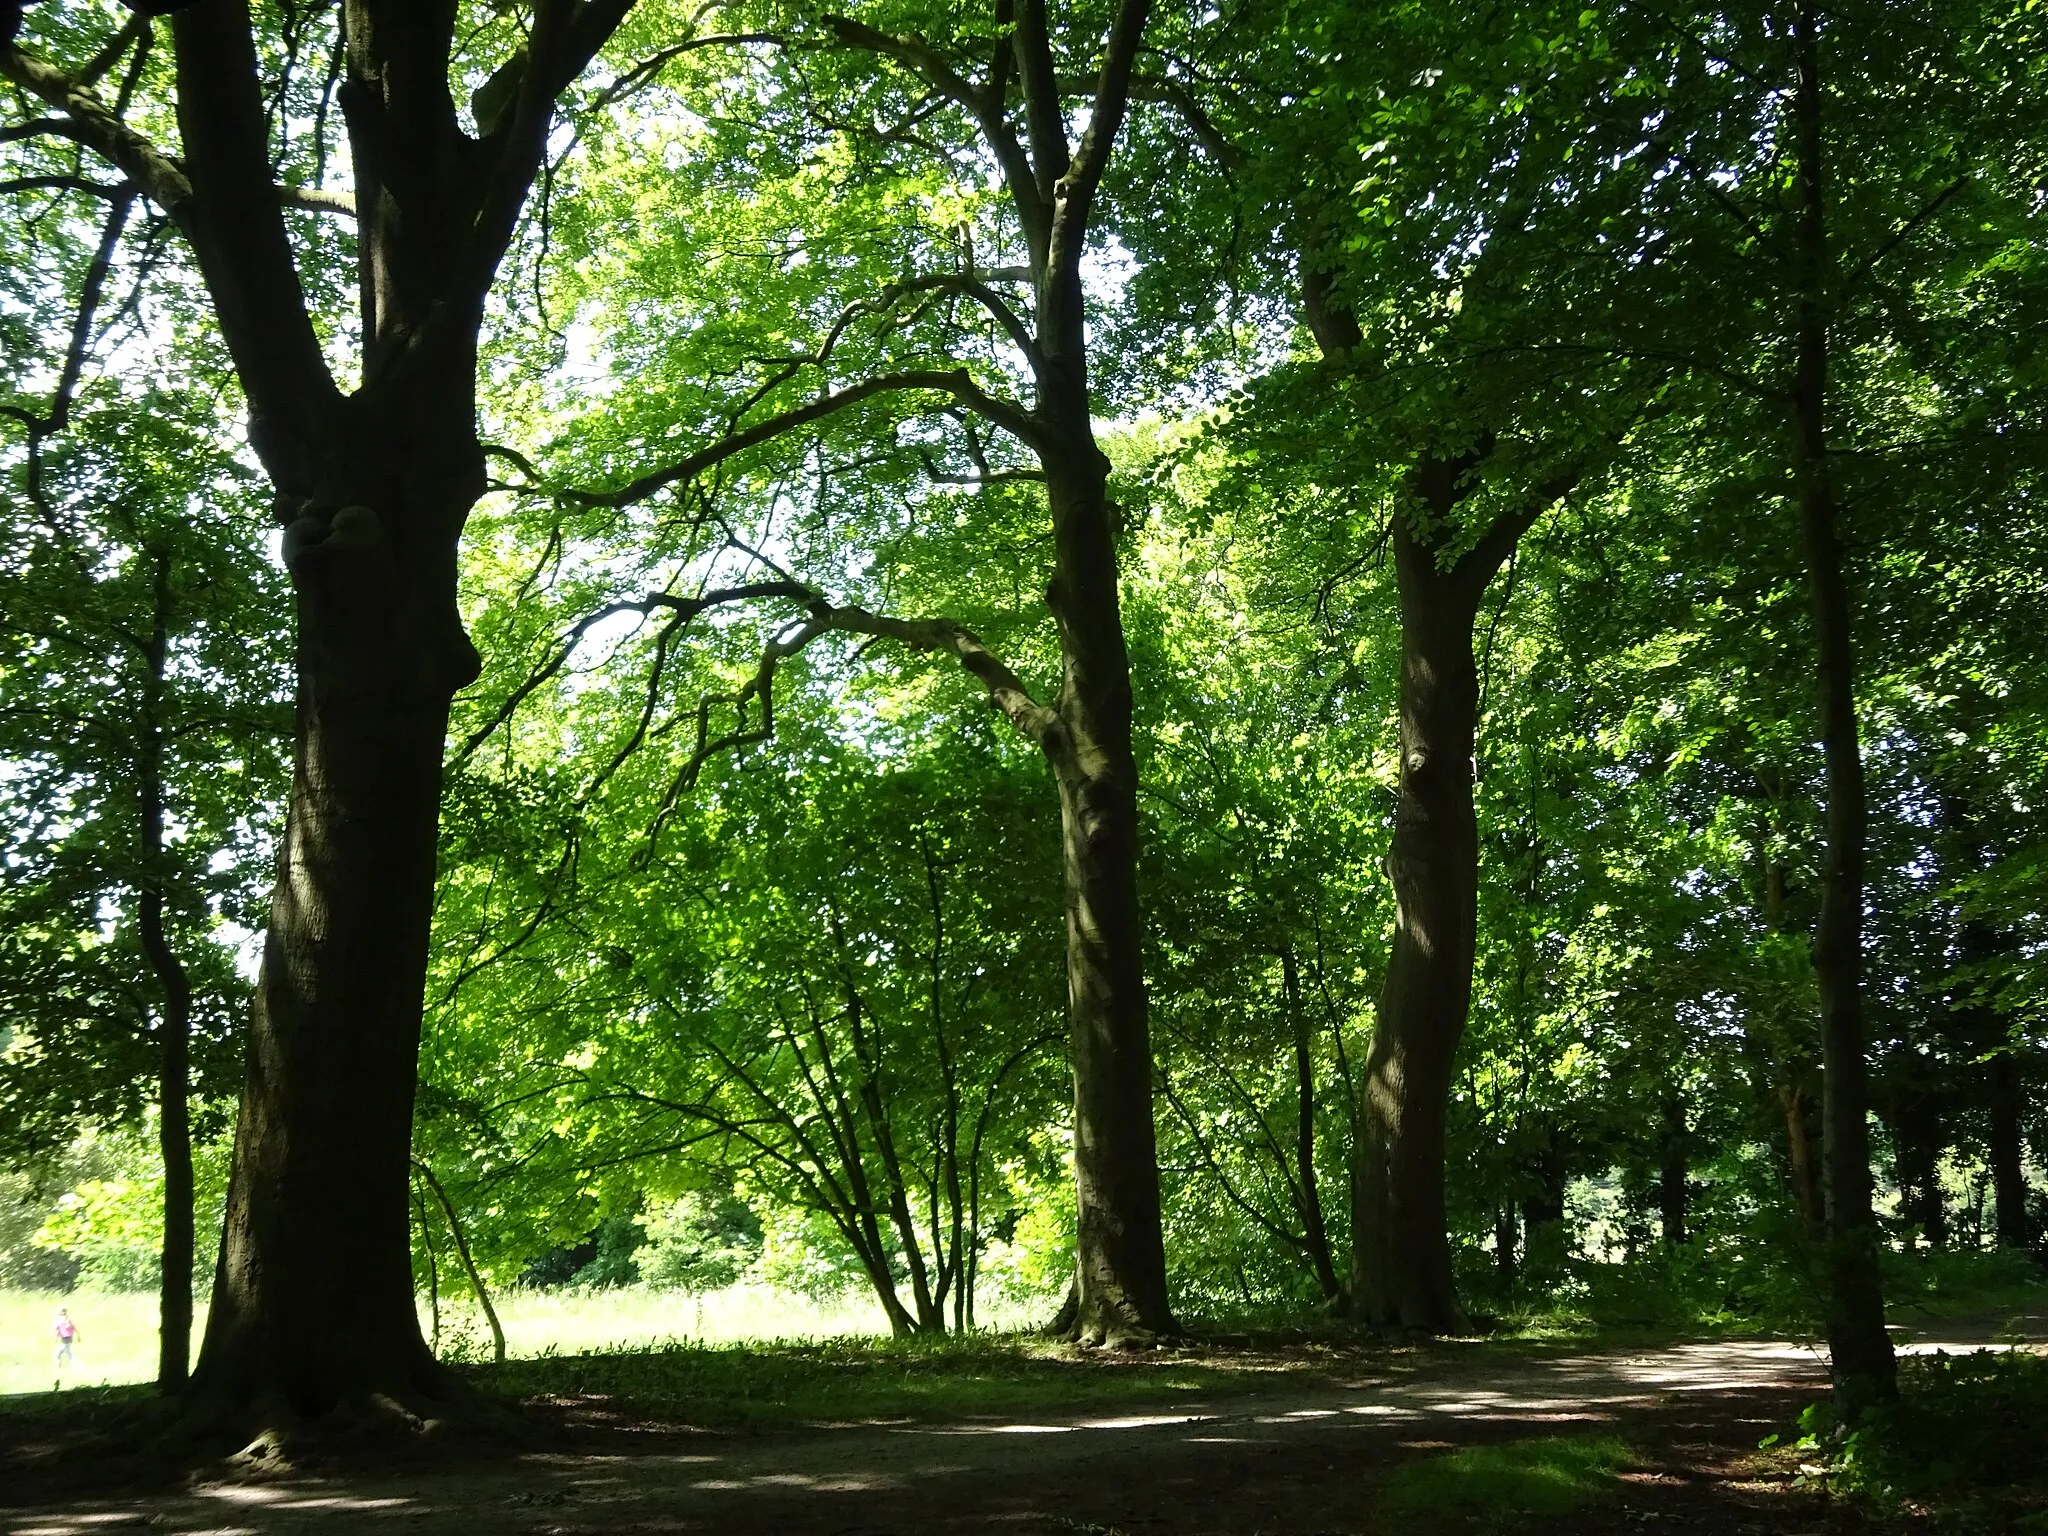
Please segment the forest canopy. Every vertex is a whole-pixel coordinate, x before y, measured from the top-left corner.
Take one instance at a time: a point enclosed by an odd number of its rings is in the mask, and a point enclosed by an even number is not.
[[[83,1263],[163,1291],[163,1378],[207,1424],[462,1400],[419,1325],[419,1294],[575,1283],[863,1291],[897,1334],[970,1331],[1000,1302],[1087,1344],[1139,1345],[1220,1316],[1320,1316],[1439,1334],[1554,1305],[1813,1320],[1850,1412],[1894,1391],[1883,1304],[1915,1253],[2038,1248],[2047,1225],[2048,519],[2048,23],[2035,0],[1430,5],[1352,0],[813,5],[807,0],[46,0],[0,11],[0,1160],[0,1283],[70,1283]],[[194,1288],[211,1296],[195,1374],[186,1382]],[[160,1250],[140,1282],[110,1230]]]

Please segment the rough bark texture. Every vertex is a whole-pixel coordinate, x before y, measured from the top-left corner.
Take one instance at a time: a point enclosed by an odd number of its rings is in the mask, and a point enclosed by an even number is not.
[[[539,0],[511,100],[474,139],[460,128],[448,81],[458,8],[451,0],[343,0],[345,63],[340,91],[354,173],[362,326],[361,387],[346,397],[333,379],[302,291],[273,173],[263,80],[246,0],[195,0],[174,17],[177,153],[155,146],[83,85],[17,49],[0,48],[0,73],[65,117],[68,131],[163,209],[192,250],[250,407],[249,439],[272,479],[298,610],[296,751],[287,828],[248,1047],[248,1067],[214,1298],[190,1400],[200,1425],[286,1428],[311,1418],[404,1418],[461,1396],[425,1349],[413,1310],[407,1209],[408,1151],[434,872],[441,757],[450,697],[477,672],[456,608],[456,551],[464,520],[485,482],[475,423],[475,344],[487,294],[543,155],[556,98],[617,26],[632,0]]]
[[[409,1146],[434,880],[442,753],[451,692],[473,673],[474,654],[453,647],[453,541],[482,474],[470,424],[421,403],[416,419],[430,441],[380,432],[389,456],[305,503],[285,537],[299,604],[297,735],[289,816],[247,1048],[248,1062],[218,1275],[195,1388],[239,1403],[277,1394],[299,1420],[380,1395],[404,1404],[442,1399],[443,1374],[426,1350],[415,1319],[409,1239]],[[470,477],[433,464],[437,449],[470,459]]]
[[[995,318],[1032,370],[1037,398],[1028,410],[980,391],[965,374],[904,374],[841,392],[840,400],[883,387],[943,388],[1036,452],[1046,486],[1053,538],[1053,570],[1044,596],[1059,630],[1063,673],[1056,699],[1044,706],[975,637],[948,621],[900,621],[814,603],[810,634],[836,629],[883,635],[929,649],[952,650],[989,688],[994,702],[1045,754],[1057,786],[1062,814],[1070,1055],[1075,1087],[1076,1285],[1061,1319],[1070,1335],[1091,1343],[1136,1342],[1176,1330],[1167,1297],[1152,1105],[1152,1067],[1136,874],[1138,834],[1130,665],[1121,621],[1117,546],[1119,510],[1108,498],[1109,463],[1094,439],[1083,263],[1094,198],[1129,104],[1132,67],[1149,13],[1148,0],[1120,0],[1103,43],[1087,124],[1073,142],[1043,0],[1001,0],[996,9],[999,37],[984,80],[969,80],[944,51],[915,36],[880,31],[848,17],[826,16],[822,23],[844,44],[894,61],[971,115],[1002,179],[1026,246],[1033,301],[1029,319],[971,270],[915,280],[910,289],[944,288],[972,298]]]
[[[1884,1321],[1871,1182],[1861,988],[1866,822],[1865,787],[1855,706],[1850,610],[1825,433],[1829,356],[1830,255],[1825,212],[1819,22],[1811,7],[1802,3],[1795,17],[1798,78],[1793,107],[1799,208],[1797,234],[1801,280],[1797,303],[1792,430],[1796,491],[1818,663],[1818,693],[1826,778],[1826,856],[1812,953],[1820,990],[1823,1079],[1822,1131],[1831,1368],[1839,1404],[1848,1417],[1896,1395],[1896,1364]]]
[[[1111,27],[1090,120],[1078,143],[1069,147],[1041,0],[1018,6],[1014,64],[1023,99],[1028,154],[1008,128],[986,128],[1006,170],[1029,245],[1035,293],[1033,442],[1046,478],[1055,564],[1046,595],[1062,643],[1062,685],[1038,739],[1057,782],[1062,815],[1070,1049],[1075,1092],[1074,1160],[1077,1202],[1077,1337],[1095,1343],[1133,1342],[1177,1331],[1167,1292],[1153,1111],[1153,1077],[1137,883],[1138,826],[1130,664],[1120,615],[1117,509],[1108,496],[1109,463],[1094,440],[1082,261],[1095,192],[1127,107],[1130,71],[1149,8],[1142,0],[1124,0]]]
[[[1167,1295],[1152,1098],[1152,1064],[1136,876],[1138,837],[1130,671],[1121,624],[1115,539],[1106,481],[1108,464],[1087,440],[1088,462],[1047,467],[1055,533],[1056,571],[1048,596],[1060,626],[1064,667],[1058,709],[1062,727],[1052,760],[1062,813],[1070,1048],[1075,1094],[1074,1160],[1077,1198],[1078,1332],[1084,1338],[1107,1343],[1174,1331]]]
[[[1387,864],[1397,903],[1395,938],[1359,1096],[1352,1164],[1351,1309],[1363,1320],[1425,1331],[1453,1331],[1466,1322],[1454,1289],[1445,1221],[1444,1160],[1448,1097],[1456,1054],[1469,1014],[1477,919],[1478,840],[1472,793],[1479,693],[1473,642],[1480,599],[1534,519],[1569,490],[1575,476],[1533,490],[1521,505],[1500,514],[1471,547],[1447,559],[1460,540],[1451,516],[1474,488],[1470,477],[1486,450],[1462,457],[1425,457],[1412,477],[1416,515],[1396,514],[1392,531],[1399,598],[1402,656],[1399,690],[1400,746],[1395,827]],[[1338,299],[1327,271],[1305,253],[1300,265],[1303,315],[1325,357],[1340,361],[1364,340],[1357,318]]]

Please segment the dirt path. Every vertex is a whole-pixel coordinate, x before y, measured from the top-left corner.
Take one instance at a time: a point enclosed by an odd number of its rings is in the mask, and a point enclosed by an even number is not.
[[[139,1529],[231,1536],[376,1532],[602,1536],[647,1532],[770,1532],[801,1536],[878,1536],[886,1532],[1006,1531],[1306,1536],[1371,1529],[1375,1484],[1390,1466],[1447,1448],[1611,1424],[1643,1450],[1643,1464],[1627,1478],[1628,1529],[1680,1516],[1687,1530],[1813,1531],[1819,1517],[1809,1502],[1743,1476],[1745,1453],[1825,1384],[1825,1369],[1810,1351],[1792,1344],[1754,1341],[1683,1344],[1653,1351],[1507,1360],[1496,1354],[1399,1356],[1314,1385],[1293,1383],[1251,1398],[1195,1398],[1131,1414],[818,1429],[770,1434],[658,1434],[644,1453],[552,1453],[407,1475],[207,1487],[173,1494],[90,1500],[0,1514],[6,1536],[74,1536]],[[1605,1517],[1573,1519],[1574,1532],[1600,1530]]]

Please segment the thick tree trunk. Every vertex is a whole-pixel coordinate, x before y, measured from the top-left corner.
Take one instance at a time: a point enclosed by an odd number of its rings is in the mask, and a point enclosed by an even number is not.
[[[1077,1201],[1078,1337],[1112,1345],[1176,1332],[1167,1291],[1152,1099],[1153,1075],[1137,884],[1138,822],[1129,661],[1121,622],[1114,514],[1107,493],[1108,464],[1088,434],[1085,389],[1061,413],[1072,451],[1045,460],[1057,559],[1048,595],[1062,641],[1063,679],[1057,703],[1063,737],[1050,751],[1062,809],[1070,1046],[1075,1095],[1074,1154]]]
[[[1351,1295],[1361,1318],[1429,1332],[1456,1331],[1466,1323],[1455,1293],[1446,1225],[1444,1170],[1447,1107],[1456,1054],[1468,1017],[1476,936],[1478,844],[1473,798],[1473,764],[1478,696],[1473,636],[1479,597],[1507,552],[1474,549],[1448,570],[1440,568],[1438,538],[1418,539],[1406,516],[1396,515],[1393,533],[1401,616],[1400,749],[1397,811],[1387,866],[1397,903],[1396,931],[1366,1069],[1358,1139]],[[1459,466],[1432,463],[1419,478],[1427,510],[1441,519],[1460,499]]]
[[[1896,1395],[1896,1363],[1885,1325],[1872,1197],[1861,989],[1866,819],[1865,787],[1855,706],[1851,619],[1825,434],[1831,260],[1825,218],[1818,16],[1803,2],[1795,15],[1798,79],[1793,107],[1800,209],[1798,246],[1802,280],[1798,297],[1792,431],[1796,490],[1818,662],[1818,692],[1826,776],[1826,856],[1812,953],[1820,989],[1823,1072],[1823,1156],[1831,1368],[1839,1406],[1847,1418]]]
[[[385,454],[353,453],[328,475],[326,493],[282,502],[294,515],[283,537],[299,610],[297,737],[289,814],[248,1043],[248,1062],[215,1292],[193,1391],[216,1411],[287,1431],[298,1421],[399,1409],[429,1418],[458,1392],[421,1340],[414,1303],[409,1237],[410,1138],[433,896],[442,758],[450,698],[477,670],[455,608],[455,541],[483,477],[464,392],[405,402],[404,427],[369,437]]]
[[[516,103],[471,137],[459,123],[450,85],[459,7],[402,0],[344,0],[339,9],[345,68],[335,96],[347,121],[361,313],[359,387],[345,397],[308,304],[274,178],[279,124],[245,0],[137,8],[174,12],[176,153],[162,150],[54,68],[9,51],[6,73],[64,117],[68,131],[153,200],[190,243],[250,408],[249,441],[271,477],[298,599],[297,738],[287,829],[248,1045],[248,1066],[216,1289],[186,1427],[324,1416],[338,1408],[429,1402],[450,1388],[421,1341],[410,1290],[406,1168],[432,900],[441,755],[450,698],[478,669],[456,608],[456,550],[464,518],[485,484],[475,421],[476,338],[495,276],[548,147],[556,100],[618,28],[631,0],[538,6],[516,61]]]
[[[168,938],[164,922],[164,731],[161,711],[172,603],[170,556],[156,556],[153,625],[145,651],[146,675],[137,766],[142,868],[138,921],[141,944],[161,991],[158,1037],[159,1146],[164,1170],[164,1231],[160,1253],[159,1391],[172,1392],[182,1389],[189,1375],[193,1307],[194,1185],[189,1112],[189,1063],[192,995],[189,976]]]

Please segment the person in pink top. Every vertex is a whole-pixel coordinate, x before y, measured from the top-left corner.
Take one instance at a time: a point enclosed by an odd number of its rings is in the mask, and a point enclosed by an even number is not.
[[[75,1322],[69,1317],[68,1309],[60,1307],[56,1315],[54,1330],[57,1342],[56,1353],[56,1364],[59,1369],[67,1365],[75,1364],[74,1345],[78,1332]]]

